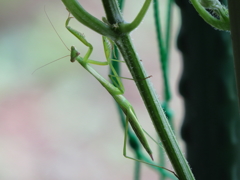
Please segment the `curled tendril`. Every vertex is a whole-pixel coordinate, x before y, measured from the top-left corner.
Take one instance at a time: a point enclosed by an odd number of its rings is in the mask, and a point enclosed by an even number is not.
[[[196,10],[203,19],[209,24],[215,28],[221,30],[230,31],[230,25],[228,9],[217,0],[191,0],[192,3]],[[210,10],[211,13],[207,12],[206,9]]]

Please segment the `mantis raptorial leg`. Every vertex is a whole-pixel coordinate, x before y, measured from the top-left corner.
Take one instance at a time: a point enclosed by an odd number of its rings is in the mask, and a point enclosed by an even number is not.
[[[73,45],[71,48],[71,62],[78,61],[82,66],[84,68],[98,80],[107,91],[108,91],[118,104],[126,116],[126,121],[125,134],[124,141],[123,154],[126,158],[141,162],[146,164],[151,165],[162,168],[169,171],[177,176],[174,172],[168,169],[136,159],[130,157],[126,155],[126,145],[128,126],[128,122],[130,123],[133,130],[137,136],[143,146],[153,161],[152,152],[150,148],[147,140],[144,134],[145,133],[138,121],[137,117],[132,106],[128,100],[123,96],[124,91],[124,87],[120,79],[111,62],[113,59],[110,58],[111,52],[110,42],[107,37],[103,37],[103,42],[106,59],[106,62],[102,62],[91,60],[89,58],[93,50],[93,46],[85,39],[84,35],[68,26],[69,22],[72,17],[68,17],[65,24],[66,28],[77,38],[85,45],[88,47],[88,51],[82,58],[79,53]],[[116,80],[115,80],[110,76],[116,86],[112,84],[93,69],[89,64],[102,65],[109,65],[111,69]]]

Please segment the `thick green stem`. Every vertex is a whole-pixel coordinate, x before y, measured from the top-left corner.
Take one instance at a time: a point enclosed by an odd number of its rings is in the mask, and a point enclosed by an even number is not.
[[[123,18],[122,18],[120,10],[118,4],[117,0],[113,0],[108,3],[104,1],[102,1],[105,11],[109,10],[107,9],[112,9],[114,13],[110,13],[106,14],[108,21],[111,24],[116,24],[123,23]]]
[[[194,180],[193,175],[176,141],[176,139],[163,110],[155,92],[149,78],[145,79],[147,75],[137,54],[133,46],[127,31],[121,32],[121,28],[117,28],[115,29],[104,24],[100,21],[93,18],[86,11],[84,12],[81,7],[72,7],[81,5],[75,0],[62,0],[67,8],[80,22],[84,22],[85,25],[98,32],[103,35],[110,37],[115,43],[118,47],[124,58],[129,69],[140,92],[146,107],[149,113],[156,130],[162,142],[176,172],[180,180]],[[116,0],[102,0],[109,24],[124,23],[124,21],[121,16]],[[136,18],[143,19],[142,14],[145,14],[147,9],[141,9],[141,11]],[[85,20],[84,16],[87,16],[89,20],[93,19],[94,22],[90,22]],[[145,4],[151,2],[151,0],[146,0]],[[106,30],[106,32],[102,31]]]
[[[113,38],[114,34],[114,33],[109,26],[104,23],[95,17],[90,14],[80,5],[78,1],[74,0],[62,0],[62,1],[67,8],[68,11],[80,22],[86,26],[102,35],[110,37],[112,36]]]
[[[116,43],[124,58],[127,64],[139,90],[149,113],[156,130],[163,143],[165,149],[168,155],[177,174],[181,180],[189,179],[194,179],[190,169],[184,157],[179,148],[174,135],[166,117],[161,107],[161,105],[154,91],[149,79],[143,80],[138,79],[144,79],[147,75],[143,68],[143,67],[134,49],[130,39],[128,35],[124,35]]]

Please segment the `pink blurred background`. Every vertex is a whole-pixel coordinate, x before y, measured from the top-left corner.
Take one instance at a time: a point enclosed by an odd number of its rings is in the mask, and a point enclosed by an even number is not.
[[[60,0],[19,0],[17,1],[2,1],[0,8],[0,55],[1,59],[0,64],[0,180],[71,180],[82,179],[92,180],[97,179],[112,180],[133,179],[133,172],[134,162],[124,158],[122,154],[123,142],[123,133],[113,99],[101,85],[77,63],[70,63],[69,57],[43,68],[31,75],[35,69],[55,59],[69,54],[68,50],[64,47],[52,28],[44,12],[44,5],[52,22],[67,46],[75,45],[83,55],[88,49],[68,32],[64,26],[68,13]],[[161,73],[159,67],[158,57],[153,20],[152,5],[143,22],[131,35],[136,48],[148,74],[153,76],[151,80],[161,101],[162,97]],[[170,62],[170,69],[171,89],[173,94],[171,106],[175,113],[175,122],[178,138],[180,140],[179,130],[183,113],[182,103],[177,90],[178,80],[181,73],[180,56],[175,44],[180,19],[178,10],[174,4],[173,23]],[[126,90],[125,95],[133,105],[141,124],[152,136],[156,137],[152,124],[133,81],[129,80],[123,80]],[[85,34],[86,38],[93,44],[94,50],[91,59],[104,61],[104,57],[101,36],[83,26],[75,20],[71,20],[71,26]],[[136,16],[145,0],[130,0],[125,2],[124,17],[129,22]],[[99,19],[105,15],[100,0],[79,0],[83,7]],[[142,179],[159,179],[157,173],[142,164]],[[106,78],[109,71],[106,67],[93,66]],[[131,77],[124,63],[122,66],[122,77]],[[156,157],[157,155],[157,146],[151,142]],[[161,12],[165,12],[166,5],[161,3]]]

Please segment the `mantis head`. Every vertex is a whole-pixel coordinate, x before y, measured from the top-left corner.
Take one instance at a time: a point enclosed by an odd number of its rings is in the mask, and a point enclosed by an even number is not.
[[[80,54],[73,45],[72,47],[71,45],[71,55],[69,56],[71,56],[70,60],[71,62],[75,62],[76,59]]]

